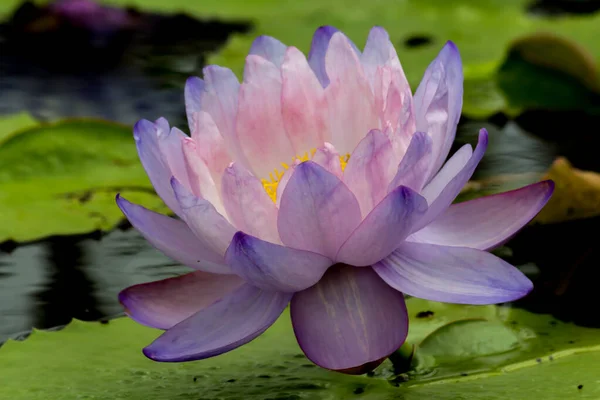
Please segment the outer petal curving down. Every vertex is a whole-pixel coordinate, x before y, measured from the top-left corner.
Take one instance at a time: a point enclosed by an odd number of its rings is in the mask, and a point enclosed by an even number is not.
[[[274,323],[286,307],[293,294],[263,291],[251,285],[245,284],[230,293],[214,304],[202,310],[171,328],[143,350],[147,357],[156,361],[169,362],[176,362],[197,360],[212,357],[230,351],[255,339]]]
[[[330,269],[318,283],[310,288],[295,294],[291,303],[291,318],[298,343],[308,358],[316,364],[327,369],[359,374],[372,369],[400,347],[406,338],[408,330],[408,318],[403,294],[393,289],[383,282],[371,268],[357,268],[339,265]]]

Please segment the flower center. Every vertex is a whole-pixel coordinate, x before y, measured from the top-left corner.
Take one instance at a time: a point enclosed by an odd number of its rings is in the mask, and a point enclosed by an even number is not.
[[[297,161],[302,162],[311,160],[317,149],[313,149],[301,155],[293,157],[291,164],[281,163],[282,169],[274,169],[272,173],[270,173],[268,178],[260,180],[266,192],[274,203],[276,203],[277,197],[277,189],[280,181],[286,170]],[[350,153],[339,157],[341,166],[341,170],[344,171],[350,157]]]

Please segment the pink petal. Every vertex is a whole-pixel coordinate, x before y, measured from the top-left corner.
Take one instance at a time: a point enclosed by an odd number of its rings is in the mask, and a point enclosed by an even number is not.
[[[351,43],[343,34],[338,32],[332,36],[325,59],[327,74],[330,80],[330,84],[325,91],[330,119],[331,141],[341,154],[351,153],[358,143],[370,130],[379,128],[379,121],[374,102],[373,94],[356,53],[352,47]]]
[[[397,162],[403,157],[416,130],[415,125],[415,118],[412,101],[412,94],[408,83],[396,83],[397,78],[392,77],[392,81],[390,83],[383,106],[383,113],[381,119],[381,125],[387,127],[385,131],[392,145]]]
[[[405,242],[390,256],[373,266],[380,277],[392,287],[409,295],[435,301],[464,304],[495,304],[519,299],[529,293],[533,287],[532,283],[516,268],[497,257],[484,251],[462,247],[451,247],[426,244]]]
[[[265,240],[277,243],[280,243],[277,227],[277,208],[271,199],[267,194],[260,180],[253,175],[239,164],[233,163],[226,171],[223,177],[222,187],[224,204],[228,215],[233,225],[238,229]]]
[[[116,202],[123,213],[134,227],[155,247],[169,257],[184,265],[197,270],[214,273],[230,273],[230,269],[226,264],[222,256],[198,240],[184,222],[148,210],[141,206],[131,203],[117,194]]]
[[[404,343],[408,330],[408,317],[403,294],[389,287],[369,268],[338,267],[329,269],[323,278],[315,285],[294,295],[291,304],[291,317],[296,337],[300,346],[308,358],[321,367],[342,372],[359,373],[367,372],[375,367]]]
[[[429,209],[415,228],[415,232],[426,226],[435,219],[450,206],[465,185],[471,177],[484,154],[488,144],[488,135],[486,129],[481,129],[479,136],[479,140],[476,148],[471,157],[466,164],[448,183],[441,191],[437,197],[431,198],[431,193],[427,193],[427,186],[423,191],[423,195],[427,200],[429,205]]]
[[[331,26],[322,26],[316,30],[311,43],[311,48],[308,57],[308,61],[310,66],[319,80],[323,87],[329,86],[329,79],[327,75],[325,64],[325,57],[331,38],[338,30]],[[350,44],[357,55],[360,55],[360,51],[356,47],[351,41]]]
[[[334,146],[329,143],[325,143],[323,146],[317,149],[311,160],[312,161],[321,166],[342,180],[343,174],[341,166],[340,156]]]
[[[484,197],[452,205],[439,217],[427,226],[411,236],[411,240],[439,245],[465,247],[487,250],[495,247],[508,239],[537,215],[551,197],[555,184],[551,181],[543,181],[515,190]]]
[[[264,36],[258,36],[254,41],[248,54],[259,56],[270,62],[280,69],[283,62],[287,46],[278,40],[272,37],[263,35]]]
[[[286,307],[292,295],[285,293],[263,291],[250,285],[246,284],[225,296],[221,300],[202,310],[168,330],[152,343],[144,349],[144,354],[152,360],[166,362],[176,362],[197,360],[212,357],[230,351],[255,339],[274,323]]]
[[[401,160],[398,166],[396,174],[388,187],[388,192],[400,186],[405,186],[417,192],[421,192],[426,181],[431,159],[432,143],[431,139],[426,133],[420,132],[416,132],[413,136],[405,155]]]
[[[130,317],[140,324],[160,329],[168,329],[214,303],[224,296],[240,287],[245,281],[234,275],[226,275],[212,274],[198,271],[180,276],[153,282],[135,285],[127,288],[119,293],[119,300]]]
[[[420,84],[415,93],[414,101],[416,116],[416,130],[426,132],[433,138],[433,164],[429,175],[433,176],[445,161],[455,136],[456,127],[460,117],[462,107],[463,85],[463,75],[461,58],[458,49],[450,40],[442,49],[437,57],[428,67]]]
[[[182,214],[183,218],[191,230],[202,244],[220,256],[224,256],[227,249],[236,230],[215,208],[209,201],[195,196],[182,185],[174,177],[171,183],[176,197],[182,210]]]
[[[412,231],[413,226],[423,215],[427,209],[427,202],[422,196],[410,189],[402,186],[394,190],[379,203],[367,216],[341,247],[334,261],[356,266],[369,266],[386,257],[395,250]]]
[[[191,135],[196,145],[196,150],[199,155],[207,166],[213,180],[220,192],[220,182],[225,169],[231,162],[233,157],[229,152],[222,136],[212,118],[207,112],[201,111],[193,115],[196,123]]]
[[[183,147],[184,159],[190,179],[190,190],[196,197],[200,197],[210,202],[222,214],[224,214],[224,209],[219,192],[219,188],[213,180],[209,170],[204,161],[199,155],[195,141],[189,138],[184,140]]]
[[[238,101],[240,86],[237,78],[233,72],[229,69],[212,65],[203,69],[205,81],[205,91],[202,97],[203,110],[210,114],[224,140],[234,159],[247,167],[248,163],[245,157],[237,137],[235,125],[238,108]]]
[[[233,272],[240,276],[248,282],[262,289],[267,290],[285,292],[294,292],[306,289],[318,282],[325,272],[333,263],[330,259],[319,254],[287,247],[267,242],[241,232],[237,232],[233,239],[225,257]]]
[[[282,84],[282,90],[281,95],[283,123],[296,155],[300,155],[315,148],[322,146],[329,136],[328,125],[328,117],[323,88],[302,53],[294,47],[289,47],[286,52],[284,61],[281,68]]]
[[[376,26],[371,29],[363,52],[361,56],[361,61],[371,86],[374,87],[375,76],[378,68],[384,66],[391,69],[396,73],[400,74],[408,86],[407,82],[395,49],[389,38],[388,34],[384,28]]]
[[[321,254],[333,259],[342,244],[359,224],[361,220],[359,204],[350,190],[337,177],[313,162],[309,161],[300,164],[296,167],[281,197],[278,220],[278,229],[282,242],[291,247]]]
[[[368,213],[386,196],[389,183],[395,174],[396,166],[393,162],[393,151],[390,142],[384,134],[378,130],[371,130],[360,142],[352,154],[344,171],[344,181],[356,197],[360,205],[362,216]]]
[[[290,162],[295,154],[291,143],[285,132],[282,116],[281,103],[281,79],[279,70],[271,63],[260,57],[251,55],[246,58],[246,65],[244,73],[244,82],[240,90],[239,107],[236,125],[239,143],[251,166],[251,170],[258,176],[267,177],[276,168],[281,169],[281,162]]]

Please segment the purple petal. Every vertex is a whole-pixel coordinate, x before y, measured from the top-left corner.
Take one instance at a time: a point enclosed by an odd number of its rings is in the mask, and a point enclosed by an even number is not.
[[[415,232],[421,229],[437,218],[443,212],[449,207],[473,174],[484,154],[488,144],[488,135],[486,129],[480,131],[478,144],[471,157],[466,164],[448,183],[433,201],[427,196],[425,188],[422,193],[427,199],[429,204],[429,208],[425,215],[415,228]]]
[[[250,49],[249,54],[253,55],[257,55],[271,62],[278,68],[280,68],[283,62],[287,46],[278,40],[272,37],[263,35],[264,36],[258,36],[254,41]]]
[[[134,137],[139,157],[148,176],[157,193],[169,208],[179,216],[181,211],[170,186],[170,179],[173,175],[166,159],[163,155],[159,143],[159,136],[163,136],[168,135],[170,131],[168,123],[163,118],[153,123],[147,120],[141,120],[136,123],[134,127]]]
[[[148,283],[141,284],[129,287],[119,293],[119,300],[130,317],[141,324],[160,329],[169,329],[199,311],[211,305],[227,294],[240,287],[245,281],[234,275],[223,275],[200,272],[193,272],[181,276]]]
[[[219,255],[223,257],[227,249],[236,230],[222,215],[218,213],[214,206],[208,201],[197,197],[184,187],[174,177],[171,182],[176,197],[182,210],[183,218],[196,237],[203,245]]]
[[[196,123],[194,119],[194,114],[201,111],[201,102],[202,94],[204,90],[204,81],[197,77],[189,77],[186,82],[184,92],[185,103],[188,125],[191,133],[195,130]]]
[[[278,219],[278,229],[282,242],[291,247],[321,254],[333,259],[342,244],[360,223],[361,219],[359,204],[349,188],[335,176],[314,162],[308,161],[297,165],[281,197]]]
[[[411,232],[415,222],[419,221],[427,209],[427,202],[422,196],[408,188],[401,186],[391,192],[371,211],[343,245],[335,259],[338,262],[356,266],[369,266],[391,254]]]
[[[226,169],[222,182],[223,201],[230,220],[237,229],[244,231],[251,235],[256,236],[264,240],[278,243],[280,241],[277,229],[277,208],[264,189],[261,181],[240,165],[236,163],[234,163]]]
[[[431,139],[426,133],[420,132],[416,132],[413,136],[406,152],[398,166],[396,174],[391,183],[389,184],[388,189],[390,191],[400,186],[405,186],[417,192],[421,191],[427,178],[427,173],[430,165],[432,148],[432,143]]]
[[[234,236],[230,246],[227,251],[225,258],[232,271],[240,276],[248,282],[262,289],[267,290],[285,292],[294,292],[306,289],[318,282],[325,272],[333,263],[330,259],[319,254],[287,247],[267,242],[238,231]]]
[[[551,197],[555,184],[551,181],[543,181],[515,190],[484,197],[452,205],[439,217],[420,231],[411,236],[411,240],[439,245],[465,247],[487,250],[496,247],[514,234],[538,214]]]
[[[212,357],[230,351],[247,343],[256,338],[274,323],[286,307],[292,295],[285,293],[263,291],[249,284],[245,284],[238,289],[225,296],[219,301],[195,314],[167,331],[143,350],[145,355],[152,360],[166,362],[177,362],[197,360]]]
[[[463,304],[493,304],[516,300],[528,294],[533,288],[532,282],[516,268],[490,253],[470,248],[441,246],[426,244],[405,242],[388,257],[374,265],[373,268],[385,282],[394,288],[409,295],[429,300]]]
[[[445,160],[453,142],[462,107],[463,85],[463,75],[461,58],[459,52],[454,43],[448,41],[436,58],[428,67],[421,82],[414,95],[414,104],[416,115],[416,130],[426,132],[433,138],[433,158],[432,168],[429,173],[429,177],[436,173]]]
[[[361,373],[367,368],[371,369],[401,346],[406,339],[408,328],[408,319],[403,294],[386,285],[370,268],[356,268],[343,266],[330,268],[319,282],[310,288],[295,294],[291,303],[291,317],[296,337],[300,346],[308,358],[319,366],[333,370],[350,370]]]
[[[184,265],[197,270],[214,273],[231,273],[222,256],[198,240],[184,222],[153,212],[141,206],[131,203],[117,194],[116,201],[123,213],[134,227],[155,247],[169,257]]]
[[[311,48],[308,57],[309,64],[322,85],[324,87],[328,86],[329,80],[325,67],[325,56],[331,37],[339,30],[331,26],[322,26],[316,30],[311,43]],[[361,53],[351,41],[351,44],[358,56]]]
[[[189,141],[189,137],[177,128],[173,127],[168,134],[159,136],[158,144],[164,160],[166,161],[172,176],[174,176],[187,187],[190,189],[191,185],[183,152],[183,143],[187,138]]]
[[[453,155],[444,165],[441,169],[422,190],[423,195],[430,203],[434,201],[448,184],[467,164],[474,154],[470,144],[466,144],[456,151]]]
[[[386,136],[380,130],[371,130],[358,144],[352,154],[344,171],[344,181],[356,197],[360,205],[362,215],[366,215],[386,196],[389,183],[394,175],[395,170],[395,166],[392,161],[394,157],[393,151],[391,143]]]

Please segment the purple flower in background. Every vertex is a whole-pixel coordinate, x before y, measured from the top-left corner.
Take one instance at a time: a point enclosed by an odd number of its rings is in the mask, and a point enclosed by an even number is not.
[[[75,25],[99,32],[111,32],[128,27],[133,24],[132,18],[127,11],[114,7],[105,6],[91,0],[58,0],[48,5],[48,9],[55,14],[66,19]]]
[[[143,350],[152,360],[173,362],[203,359],[235,349],[262,334],[291,302],[291,317],[297,341],[308,358],[323,368],[357,374],[372,369],[404,343],[409,328],[404,294],[437,301],[470,304],[493,304],[517,299],[529,293],[533,285],[519,270],[486,251],[504,242],[538,213],[552,195],[553,182],[545,181],[513,191],[452,205],[482,158],[489,140],[486,130],[481,131],[476,149],[466,144],[446,162],[461,112],[463,76],[459,51],[449,41],[427,69],[414,97],[386,31],[378,27],[372,29],[362,53],[347,37],[330,26],[316,30],[308,59],[298,50],[269,37],[258,37],[249,52],[241,85],[231,70],[213,65],[204,69],[204,79],[189,78],[185,92],[191,139],[162,119],[137,123],[134,134],[139,155],[156,191],[179,219],[157,214],[118,196],[117,203],[129,220],[158,250],[196,271],[183,276],[126,288],[119,298],[133,320],[167,331]]]

